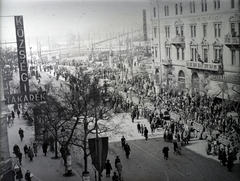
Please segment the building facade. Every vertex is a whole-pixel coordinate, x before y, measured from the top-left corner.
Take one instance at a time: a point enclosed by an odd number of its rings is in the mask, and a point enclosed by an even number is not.
[[[240,44],[240,15],[239,10],[240,4],[240,0],[184,0],[180,1],[168,0],[150,0],[152,14],[152,43],[151,47],[152,49],[153,61],[155,65],[155,74],[160,76],[158,83],[164,87],[171,88],[175,87],[177,88],[205,93],[214,96],[229,96],[233,100],[239,90],[240,78]],[[220,92],[225,92],[220,94]]]

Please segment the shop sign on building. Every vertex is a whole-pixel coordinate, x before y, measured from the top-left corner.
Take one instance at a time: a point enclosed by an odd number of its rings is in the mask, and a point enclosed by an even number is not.
[[[28,69],[26,52],[25,39],[24,31],[23,16],[14,16],[16,33],[17,47],[18,64],[19,68],[20,86],[20,94],[5,94],[5,104],[13,104],[17,103],[17,104],[21,103],[32,102],[45,101],[46,93],[45,91],[41,92],[29,92],[29,86]]]

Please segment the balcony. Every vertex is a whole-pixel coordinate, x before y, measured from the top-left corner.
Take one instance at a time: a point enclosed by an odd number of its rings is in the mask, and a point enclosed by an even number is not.
[[[225,45],[229,48],[240,48],[240,37],[238,36],[234,36],[233,38],[233,36],[229,34],[225,36]]]
[[[167,66],[171,66],[172,64],[172,60],[170,59],[162,59],[162,65]]]
[[[175,46],[180,47],[184,47],[185,45],[185,37],[176,36],[175,38],[171,39],[171,44],[173,44]]]
[[[186,61],[186,67],[190,69],[206,70],[211,71],[221,71],[222,69],[221,63],[206,63],[196,62],[190,61]]]

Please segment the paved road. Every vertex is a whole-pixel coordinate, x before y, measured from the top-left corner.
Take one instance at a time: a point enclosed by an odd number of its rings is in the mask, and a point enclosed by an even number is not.
[[[115,150],[114,154],[108,155],[113,165],[115,157],[115,155],[119,155],[122,161],[123,165],[123,180],[126,181],[176,181],[182,180],[187,181],[191,180],[196,181],[238,181],[240,177],[240,167],[235,166],[232,172],[227,171],[227,168],[223,166],[212,156],[206,156],[204,152],[204,141],[201,140],[191,141],[189,145],[185,147],[182,147],[182,155],[175,155],[173,152],[173,144],[164,142],[163,138],[153,138],[146,141],[145,139],[138,140],[128,141],[131,147],[131,152],[130,159],[126,159],[125,156],[124,151],[122,150],[119,142],[110,143],[110,150],[113,149]],[[169,159],[165,160],[163,157],[162,149],[165,144],[169,146],[170,150],[169,155]],[[109,179],[104,179],[105,180],[111,180]]]

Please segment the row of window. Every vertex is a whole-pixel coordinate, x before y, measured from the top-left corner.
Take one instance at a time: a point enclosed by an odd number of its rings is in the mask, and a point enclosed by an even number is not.
[[[220,23],[214,23],[214,37],[219,38],[217,37],[221,37],[222,24]],[[197,35],[197,25],[195,24],[191,24],[190,27],[190,34],[191,38],[195,38]],[[182,25],[178,26],[175,26],[176,33],[176,37],[177,36],[183,37],[184,35],[184,26]],[[237,31],[237,27],[240,28],[240,24],[238,25],[235,23],[230,23],[231,33],[234,36],[236,36]],[[202,26],[202,31],[204,39],[206,36],[207,38],[207,23],[203,23]],[[165,26],[165,36],[166,38],[170,38],[170,26]],[[155,27],[153,28],[154,32],[154,38],[158,37],[157,36],[157,27]],[[238,31],[240,31],[239,29]]]
[[[202,51],[202,56],[199,54],[196,46],[191,46],[190,49],[190,61],[198,61],[206,63],[222,63],[222,48],[218,47],[213,47],[213,56],[214,56],[212,61],[209,61],[209,50],[207,46],[203,46]],[[176,56],[177,60],[185,60],[185,48],[181,48],[177,47],[176,50]],[[237,61],[236,50],[231,50],[231,65],[237,65]],[[171,50],[170,46],[166,46],[165,49],[166,58],[169,59],[171,59]],[[157,59],[158,55],[157,47],[155,47],[155,51],[154,54]],[[240,62],[239,60],[239,64],[240,66]],[[239,55],[239,50],[238,53]]]
[[[180,16],[183,12],[183,8],[182,3],[178,4],[175,4],[175,15],[179,15],[180,13]],[[201,0],[201,11],[203,12],[207,12],[208,6],[207,0]],[[220,4],[221,4],[220,0],[213,0],[214,10],[219,10],[220,8]],[[190,4],[190,13],[195,13],[195,1],[191,1]],[[164,7],[164,14],[165,16],[169,16],[169,7],[170,6],[166,5]],[[235,0],[231,0],[231,7],[232,9],[235,8]],[[156,17],[156,9],[154,6],[153,11],[153,16]],[[240,2],[239,3],[240,5]]]

